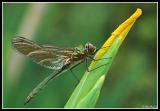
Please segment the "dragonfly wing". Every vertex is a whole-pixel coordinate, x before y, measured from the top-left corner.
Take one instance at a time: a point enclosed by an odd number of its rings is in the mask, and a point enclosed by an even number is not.
[[[65,49],[53,46],[43,45],[42,46],[38,45],[32,41],[23,37],[16,37],[18,38],[14,38],[12,41],[13,46],[21,53],[29,57],[35,62],[38,64],[39,64],[47,68],[57,70],[57,69],[61,69],[64,64],[65,64],[66,60],[67,59],[69,58],[69,54],[67,55],[64,53],[68,50],[66,49]],[[73,52],[73,50],[69,51],[72,52]]]
[[[23,37],[16,37],[18,38],[13,38],[12,40],[12,44],[15,49],[16,47],[16,51],[17,50],[22,53],[22,54],[27,55],[31,52],[34,52],[32,51],[43,49],[41,47],[32,41]]]

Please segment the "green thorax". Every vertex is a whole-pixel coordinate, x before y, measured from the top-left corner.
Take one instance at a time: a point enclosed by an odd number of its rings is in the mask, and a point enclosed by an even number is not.
[[[77,46],[79,47],[75,47],[75,51],[76,55],[77,53],[82,54],[84,53],[84,46],[82,45]]]

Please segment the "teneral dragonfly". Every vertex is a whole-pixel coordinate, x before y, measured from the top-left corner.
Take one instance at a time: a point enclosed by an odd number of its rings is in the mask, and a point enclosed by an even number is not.
[[[93,45],[90,43],[86,43],[85,46],[81,46],[73,48],[62,48],[54,46],[44,45],[39,45],[32,41],[23,37],[19,37],[19,36],[17,37],[12,39],[12,43],[13,47],[21,53],[29,57],[35,62],[47,68],[54,70],[54,72],[47,77],[39,84],[38,84],[36,88],[32,90],[32,91],[27,97],[25,101],[25,104],[29,102],[45,85],[52,79],[67,69],[75,66],[81,63],[87,58],[91,58],[91,55],[94,55],[97,50],[97,48]]]

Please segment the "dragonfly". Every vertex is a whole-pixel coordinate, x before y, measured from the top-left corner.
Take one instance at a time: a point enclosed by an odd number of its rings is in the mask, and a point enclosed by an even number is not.
[[[39,91],[40,91],[46,86],[49,81],[56,77],[61,73],[66,71],[66,70],[70,68],[70,69],[73,68],[83,62],[89,58],[94,60],[92,57],[99,49],[91,43],[87,43],[83,46],[84,45],[77,46],[79,47],[69,48],[63,48],[55,46],[47,45],[40,45],[26,38],[18,36],[18,37],[12,39],[12,45],[16,50],[24,55],[28,56],[30,58],[36,63],[46,68],[54,70],[53,71],[53,73],[48,76],[31,91],[25,100],[24,104],[25,104],[32,100],[33,97],[37,95]]]

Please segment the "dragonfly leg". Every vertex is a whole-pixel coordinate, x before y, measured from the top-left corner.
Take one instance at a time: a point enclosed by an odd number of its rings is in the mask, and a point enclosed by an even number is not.
[[[91,56],[87,56],[89,57],[85,59],[86,63],[86,68],[87,72],[90,72],[103,66],[109,64],[109,63],[104,64],[95,68],[96,69],[91,69],[90,71],[88,64],[88,58],[95,61],[106,59],[111,59],[113,57],[108,58],[104,58],[96,60],[92,57]]]
[[[97,61],[105,59],[111,59],[113,57],[103,58],[99,59],[95,59],[92,57],[87,55],[88,58],[94,61]]]
[[[72,69],[81,64],[82,63],[84,62],[82,61],[80,62],[74,66],[70,68],[69,69],[74,77],[75,77],[79,84],[80,81],[77,76],[73,73]]]
[[[85,60],[86,64],[86,68],[87,72],[89,72],[88,63],[87,57]]]
[[[80,81],[78,77],[73,73],[72,69],[70,69],[71,72],[74,77],[77,81],[78,84]]]
[[[111,46],[107,46],[100,48],[96,48],[96,52],[104,48],[110,47]]]
[[[106,64],[101,65],[93,69],[89,70],[89,72],[93,71],[99,68],[108,64],[110,63],[106,63]]]

